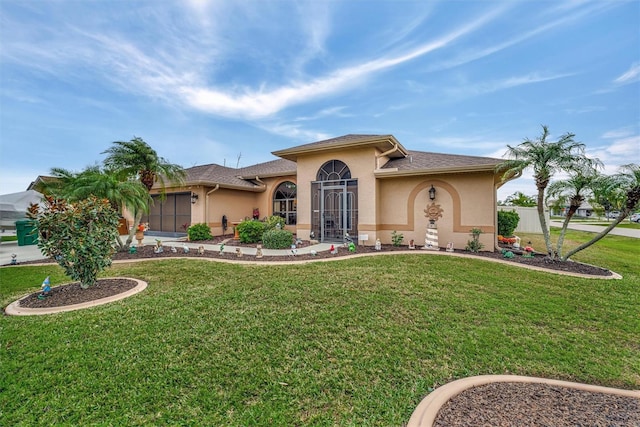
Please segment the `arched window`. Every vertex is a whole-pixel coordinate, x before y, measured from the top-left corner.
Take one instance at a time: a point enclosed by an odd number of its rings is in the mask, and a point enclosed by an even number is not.
[[[351,174],[349,169],[346,164],[341,161],[337,160],[332,160],[325,163],[318,171],[316,181],[335,181],[347,179],[351,179]]]
[[[287,181],[280,184],[276,189],[273,199],[273,215],[280,216],[285,219],[287,225],[295,225],[297,222],[297,188],[296,184],[290,181]]]

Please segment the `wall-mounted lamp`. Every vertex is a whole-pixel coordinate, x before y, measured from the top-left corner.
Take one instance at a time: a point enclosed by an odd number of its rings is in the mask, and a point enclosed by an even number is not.
[[[191,196],[191,203],[194,204],[197,202],[198,198],[198,194],[194,193],[192,193]]]
[[[436,192],[436,191],[433,185],[431,185],[431,187],[428,192],[429,192],[429,197],[431,201],[435,200]]]

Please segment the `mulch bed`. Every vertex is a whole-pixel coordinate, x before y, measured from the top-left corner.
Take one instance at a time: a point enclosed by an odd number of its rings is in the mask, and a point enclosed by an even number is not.
[[[179,256],[183,257],[204,258],[268,262],[281,261],[304,261],[333,258],[346,258],[357,254],[370,253],[385,253],[409,250],[407,246],[382,245],[381,251],[376,251],[374,246],[357,246],[356,252],[351,252],[341,245],[337,247],[338,254],[332,254],[328,251],[319,252],[315,255],[307,254],[280,256],[265,256],[259,259],[252,255],[243,254],[242,259],[233,253],[226,252],[221,255],[218,251],[211,251],[205,250],[202,255],[192,248],[185,254],[181,246],[176,246],[177,253],[172,253],[169,246],[165,246],[163,253],[155,254],[152,246],[147,245],[142,248],[138,248],[137,253],[133,254],[119,252],[115,254],[113,260],[130,260],[154,258],[163,258]],[[455,252],[490,258],[499,259],[513,263],[529,265],[551,270],[569,272],[599,276],[612,276],[611,271],[599,267],[572,261],[563,262],[550,260],[544,254],[536,254],[530,258],[524,257],[519,254],[510,259],[505,258],[500,252],[484,252],[472,253],[464,251]],[[227,242],[225,246],[246,247],[256,248],[255,244],[243,244],[238,241],[233,240]],[[195,242],[190,243],[203,245],[214,244],[220,244],[220,239],[211,241]],[[309,241],[303,241],[299,248],[309,246]],[[442,247],[439,252],[446,252]],[[417,247],[416,252],[423,251]],[[509,246],[504,248],[512,250]]]
[[[93,301],[122,293],[132,289],[137,286],[137,282],[133,280],[118,278],[111,278],[107,279],[98,279],[95,284],[83,290],[78,282],[53,287],[46,297],[42,299],[38,298],[41,292],[34,293],[21,300],[19,306],[27,308],[46,308],[66,306]]]
[[[438,413],[433,427],[478,426],[509,427],[514,426],[526,427],[531,426],[611,426],[640,426],[640,399],[603,393],[598,393],[545,384],[497,382],[468,389],[453,397],[444,404]]]
[[[259,259],[252,255],[243,254],[241,259],[234,253],[225,252],[221,254],[217,251],[206,250],[200,255],[197,249],[191,248],[188,253],[183,252],[182,245],[175,245],[176,252],[171,252],[171,244],[165,244],[163,253],[155,254],[153,245],[147,245],[137,248],[137,252],[133,254],[126,252],[118,252],[114,255],[113,260],[161,259],[174,257],[207,258],[244,261],[253,261],[266,262],[285,261],[290,262],[315,260],[333,258],[347,258],[358,254],[369,253],[385,253],[409,250],[407,246],[382,245],[381,251],[376,251],[374,246],[357,246],[356,252],[351,252],[341,245],[337,245],[338,253],[334,255],[327,251],[318,252],[314,255],[306,254],[279,256],[265,256]],[[584,274],[596,276],[612,276],[611,271],[603,268],[572,261],[563,262],[551,260],[543,254],[536,254],[531,258],[524,257],[511,247],[503,247],[509,250],[513,250],[516,255],[510,259],[506,258],[499,252],[490,252],[482,251],[477,253],[455,250],[459,254],[467,254],[481,257],[498,259],[512,263],[528,265],[550,270]],[[227,241],[226,246],[245,247],[256,248],[255,244],[243,244],[235,240]],[[193,244],[209,245],[209,244],[220,244],[221,238],[211,241],[189,242]],[[31,264],[44,262],[40,261],[34,261],[20,262],[19,264]],[[303,241],[299,248],[309,246],[309,241]],[[423,250],[416,247],[415,252],[422,252]],[[439,252],[446,252],[442,247]]]

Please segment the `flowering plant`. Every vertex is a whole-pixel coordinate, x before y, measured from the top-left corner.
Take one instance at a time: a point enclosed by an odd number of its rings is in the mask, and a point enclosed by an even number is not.
[[[501,235],[498,235],[497,238],[498,242],[508,245],[512,245],[516,242],[516,238],[514,237],[505,237]]]
[[[140,223],[137,228],[137,231],[143,232],[148,230],[149,228],[148,223]]]

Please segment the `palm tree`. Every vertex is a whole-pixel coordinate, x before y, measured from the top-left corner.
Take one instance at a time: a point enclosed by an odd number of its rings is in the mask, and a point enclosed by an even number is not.
[[[118,175],[123,179],[134,179],[140,181],[149,193],[156,182],[160,183],[162,193],[164,193],[165,182],[169,181],[178,184],[184,183],[186,173],[181,166],[169,162],[162,157],[158,156],[157,152],[141,138],[135,137],[129,141],[114,141],[112,146],[101,154],[107,154],[104,163],[105,167]],[[142,217],[145,209],[134,209],[134,223],[126,243],[128,247],[133,240],[136,228]]]
[[[55,179],[43,185],[41,189],[44,193],[54,197],[64,199],[69,202],[76,202],[94,196],[98,198],[109,200],[114,210],[121,213],[124,207],[133,211],[147,211],[151,200],[148,191],[139,181],[131,180],[120,180],[115,174],[104,171],[98,166],[92,166],[79,173],[72,172],[62,168],[51,168],[51,174]],[[116,243],[121,251],[127,248],[122,242],[119,236]]]
[[[496,166],[496,171],[503,174],[502,179],[505,181],[521,175],[527,169],[532,169],[537,189],[537,210],[548,254],[551,258],[555,258],[550,235],[549,226],[544,215],[544,207],[545,191],[553,175],[560,171],[570,171],[578,168],[579,166],[593,164],[593,160],[586,157],[584,152],[585,148],[584,144],[574,141],[574,134],[566,133],[553,143],[546,140],[549,135],[548,126],[542,125],[542,135],[535,140],[526,139],[516,147],[508,146],[507,154],[510,158]]]
[[[636,210],[640,208],[640,164],[628,164],[620,167],[620,173],[609,177],[605,177],[599,181],[597,192],[606,197],[606,194],[623,194],[623,201],[621,213],[610,225],[587,242],[568,252],[561,260],[566,260],[576,253],[592,245],[601,239],[606,235],[616,226],[632,213]]]
[[[568,179],[553,182],[548,186],[547,199],[551,198],[556,200],[564,205],[569,204],[569,209],[566,214],[556,246],[556,252],[558,257],[562,258],[562,248],[566,232],[570,221],[585,199],[593,194],[594,187],[601,179],[596,168],[586,166],[570,172]],[[594,160],[596,167],[601,167],[601,162]]]
[[[536,200],[531,196],[529,196],[519,191],[516,191],[505,199],[505,205],[510,206],[531,207],[536,206]]]

